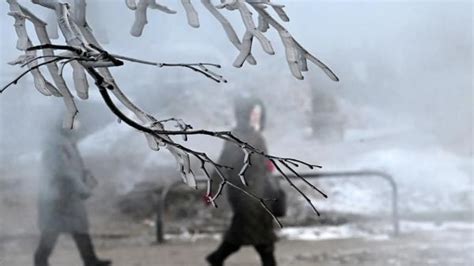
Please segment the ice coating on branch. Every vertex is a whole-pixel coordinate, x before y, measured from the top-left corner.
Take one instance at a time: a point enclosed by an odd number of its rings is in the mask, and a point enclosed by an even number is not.
[[[149,4],[149,0],[139,0],[139,1],[135,8],[134,7],[135,13],[135,20],[130,31],[130,35],[137,37],[141,36],[144,28],[147,23],[148,23],[147,18],[147,9]]]
[[[48,81],[46,79],[41,72],[38,67],[38,63],[32,59],[36,57],[36,51],[26,51],[26,49],[32,46],[31,41],[26,30],[26,20],[28,19],[34,22],[36,18],[27,12],[24,12],[18,4],[14,1],[7,1],[10,5],[10,11],[9,15],[15,18],[15,22],[14,26],[18,36],[17,49],[25,51],[25,55],[16,60],[15,63],[20,63],[24,65],[27,65],[30,70],[33,77],[35,88],[42,94],[48,96],[54,95],[57,96],[61,96],[57,89]],[[44,27],[45,23],[40,21],[36,21],[35,25],[35,29],[39,27]]]
[[[304,79],[302,72],[308,71],[307,64],[308,59],[319,67],[334,81],[339,81],[339,78],[335,75],[331,69],[318,59],[303,48],[282,25],[277,22],[265,9],[265,6],[254,4],[252,6],[259,14],[262,17],[269,23],[269,25],[276,29],[280,36],[285,47],[286,55],[288,64],[293,75],[298,79]]]
[[[50,39],[58,39],[59,37],[59,31],[56,17],[55,12],[49,11],[46,18],[45,18],[47,33]]]
[[[136,0],[125,0],[125,2],[128,8],[132,10],[136,10],[137,7]]]
[[[12,12],[9,13],[10,16],[14,17],[15,21],[14,26],[18,36],[17,49],[20,50],[25,51],[25,55],[20,56],[19,58],[14,61],[10,62],[10,64],[17,64],[19,63],[24,65],[26,64],[29,68],[33,77],[35,88],[42,94],[46,96],[51,96],[52,94],[49,89],[53,87],[44,77],[40,71],[36,68],[37,62],[30,60],[36,57],[36,51],[26,51],[26,49],[32,46],[32,44],[28,36],[26,29],[25,23],[26,17],[18,8],[12,7]]]
[[[73,71],[73,76],[74,86],[76,90],[77,96],[82,99],[88,99],[88,87],[89,87],[85,71],[83,67],[76,61],[72,61],[71,64]]]
[[[253,20],[252,14],[245,4],[245,0],[239,0],[231,4],[223,4],[221,8],[231,6],[233,10],[235,4],[235,8],[239,10],[243,22],[245,26],[246,30],[243,37],[240,53],[233,63],[233,67],[241,67],[245,61],[247,57],[251,54],[252,45],[254,36],[259,41],[264,51],[272,56],[275,53],[271,44],[269,40],[264,36],[263,32],[259,31]]]
[[[156,9],[165,13],[171,14],[175,14],[178,12],[176,11],[171,9],[166,6],[159,4],[154,0],[150,0],[149,7],[153,9]]]
[[[164,5],[158,3],[154,0],[138,0],[137,4],[135,0],[127,0],[126,3],[128,8],[135,11],[135,19],[130,31],[130,35],[137,37],[141,36],[143,32],[145,26],[148,22],[147,17],[147,9],[149,8],[158,10],[168,14],[173,14],[177,13],[176,11],[171,9]],[[190,3],[184,3],[186,1],[182,1],[188,13],[188,20],[191,21],[197,21],[197,13],[194,9]],[[197,26],[199,26],[199,22],[197,22]],[[194,25],[190,22],[190,25]]]
[[[59,75],[59,71],[58,67],[56,63],[50,63],[46,65],[51,76],[57,89],[58,90],[50,90],[54,96],[58,97],[62,97],[65,95],[64,101],[67,101],[70,105],[72,97],[63,78]],[[41,20],[32,13],[27,9],[21,6],[19,6],[22,13],[25,14],[26,18],[33,23],[37,37],[41,44],[52,44],[48,34],[46,27],[46,23]],[[45,58],[45,62],[55,56],[53,50],[49,49],[46,49],[42,51]],[[71,111],[75,111],[73,106],[71,104]],[[55,23],[57,25],[56,21]]]
[[[181,0],[181,2],[183,6],[186,13],[188,24],[192,27],[197,28],[200,26],[199,21],[198,14],[195,9],[191,2],[191,0]]]
[[[100,68],[98,73],[102,74],[107,81],[113,88],[112,92],[116,98],[140,120],[144,125],[148,125],[151,129],[156,130],[164,130],[163,126],[151,115],[143,111],[139,108],[131,101],[126,96],[121,90],[115,81],[110,71],[106,68]],[[88,26],[85,15],[76,15],[75,18],[81,18],[81,20],[75,22],[80,30],[85,41],[87,43],[93,44],[97,47],[102,48],[93,34],[91,30]],[[145,134],[148,144],[151,149],[156,151],[160,149],[161,142],[155,137],[149,134]],[[84,2],[84,0],[78,0],[75,2],[78,2],[74,11],[85,14],[85,5],[80,4],[80,2]],[[177,157],[185,155],[180,154],[178,150],[170,150],[171,153]],[[168,138],[170,141],[172,140]]]
[[[201,1],[204,6],[219,22],[222,26],[230,42],[240,51],[242,46],[241,42],[236,33],[234,29],[230,23],[217,9],[211,2],[211,0],[201,0]],[[249,64],[253,65],[257,64],[255,59],[250,53],[246,59],[246,60]]]
[[[51,62],[46,65],[58,89],[48,82],[44,83],[52,95],[62,96],[66,106],[67,112],[63,122],[63,127],[72,129],[74,125],[74,121],[78,111],[72,95],[69,90],[64,80],[60,75],[59,70],[55,62]],[[36,33],[38,38],[42,44],[50,44],[51,42],[46,30],[46,23],[42,21],[29,11],[14,0],[9,0],[10,8],[12,10],[16,10],[27,15],[24,16],[29,19],[34,24]],[[61,7],[56,1],[40,0],[33,0],[34,3],[40,3],[46,7],[53,9],[59,12]],[[43,51],[43,55],[46,56],[45,61],[50,60],[54,55],[54,51],[47,49]],[[37,81],[35,78],[35,84],[44,84],[40,77]],[[31,72],[33,73],[37,71],[36,70]]]
[[[304,79],[303,72],[308,71],[308,60],[323,70],[328,77],[334,81],[339,81],[339,79],[330,68],[299,44],[281,23],[267,12],[269,6],[276,14],[279,20],[286,22],[290,20],[284,9],[284,5],[274,3],[269,0],[221,0],[216,6],[212,0],[201,0],[201,4],[215,17],[222,26],[230,42],[240,51],[233,63],[233,67],[241,68],[246,61],[251,65],[255,65],[256,61],[252,54],[253,40],[256,38],[265,52],[271,55],[276,54],[270,41],[263,34],[271,28],[275,29],[279,34],[285,49],[286,58],[290,71],[295,78],[300,79]],[[131,29],[131,34],[137,37],[142,35],[144,27],[147,23],[147,8],[153,8],[157,9],[170,13],[176,13],[160,5],[156,4],[154,0],[139,0],[138,5],[135,1],[129,0],[125,2],[129,8],[135,11],[135,20]],[[218,9],[224,9],[230,11],[238,11],[246,30],[243,36],[239,38],[230,22],[225,17]],[[188,24],[193,27],[199,27],[199,18],[191,0],[180,0],[187,16]],[[256,11],[258,17],[255,17],[249,8]],[[257,26],[254,21],[258,21]]]

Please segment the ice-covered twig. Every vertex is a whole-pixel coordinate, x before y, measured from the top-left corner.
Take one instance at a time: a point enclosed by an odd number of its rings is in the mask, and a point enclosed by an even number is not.
[[[239,174],[238,174],[241,181],[244,186],[248,186],[248,183],[245,177],[245,174],[247,170],[251,165],[251,158],[252,152],[249,152],[243,145],[242,149],[244,152],[244,164],[242,168],[239,172]]]
[[[163,123],[170,122],[174,122],[176,123],[175,127],[179,128],[180,130],[185,131],[193,129],[193,127],[189,124],[185,123],[184,120],[175,118],[170,118],[168,119],[161,120],[158,122]],[[187,135],[182,135],[183,140],[185,141],[189,140],[188,139]]]
[[[169,14],[173,14],[177,13],[176,11],[171,9],[166,6],[159,4],[156,2],[155,1],[157,0],[150,0],[149,7],[153,9],[156,9],[165,13]]]
[[[242,44],[234,29],[230,23],[216,8],[211,2],[211,0],[201,0],[201,1],[204,6],[219,22],[222,26],[228,38],[233,45],[240,51],[241,49]],[[252,54],[249,54],[247,58],[246,59],[249,64],[254,65],[256,64],[256,61]]]
[[[303,72],[308,71],[308,60],[320,67],[333,81],[338,81],[339,79],[330,68],[300,45],[286,29],[273,17],[266,11],[267,7],[271,7],[282,21],[288,22],[289,18],[284,9],[284,5],[274,3],[269,0],[222,0],[220,4],[214,5],[211,0],[201,0],[202,5],[215,17],[222,26],[230,42],[239,50],[239,54],[233,62],[233,66],[238,67],[242,67],[245,61],[253,65],[257,63],[252,54],[252,45],[255,37],[260,43],[264,51],[271,55],[275,53],[270,42],[263,33],[267,31],[271,25],[279,34],[285,49],[286,58],[291,72],[296,79],[304,79]],[[151,7],[149,1],[153,2],[153,0],[139,0],[138,5],[133,1],[128,0],[127,5],[130,9],[135,10],[136,18],[131,32],[133,36],[140,36],[147,21],[146,16],[146,8]],[[241,40],[237,35],[231,23],[216,8],[239,12],[246,30]],[[188,23],[193,27],[199,27],[198,15],[190,0],[180,0],[183,6],[187,15]],[[258,14],[258,26],[255,25],[253,15],[249,8],[252,7]]]
[[[27,48],[32,46],[31,41],[27,33],[25,22],[27,17],[21,12],[21,10],[14,5],[10,5],[10,11],[9,15],[15,18],[15,28],[18,38],[17,45],[17,49],[25,51],[25,54],[14,62],[20,62],[23,60],[28,61],[29,58],[36,57],[36,51],[27,51]],[[26,64],[29,68],[29,72],[31,72],[33,76],[35,87],[40,93],[46,96],[51,96],[56,90],[52,84],[48,82],[38,68],[36,67],[37,63],[33,61],[31,61]]]
[[[32,73],[35,80],[38,78],[38,77],[33,74],[41,67],[41,66],[56,62],[57,62],[62,59],[56,59],[58,58],[38,64],[33,65],[35,66],[28,67],[30,68],[26,71],[25,71],[18,76],[13,80],[4,86],[0,89],[0,93],[3,93],[6,89],[12,85],[17,84],[18,81],[27,74],[31,72]],[[43,94],[47,96],[51,95],[47,93],[50,91],[46,92],[39,91]]]
[[[190,69],[199,73],[219,83],[222,82],[226,83],[227,81],[223,76],[216,73],[212,71],[207,67],[221,68],[221,66],[217,64],[211,63],[162,63],[139,59],[129,57],[120,55],[111,54],[116,58],[126,61],[143,64],[156,66],[161,68],[162,67],[182,67]]]
[[[138,4],[136,4],[135,11],[135,20],[130,31],[131,36],[140,37],[146,24],[148,23],[147,18],[147,9],[149,5],[149,0],[139,0]]]
[[[265,9],[265,5],[259,4],[251,3],[251,6],[258,12],[260,16],[274,28],[276,29],[279,34],[285,48],[287,60],[288,64],[293,75],[298,79],[303,79],[302,72],[308,71],[307,64],[308,59],[319,67],[334,81],[339,81],[339,79],[330,68],[302,47],[283,26],[274,19]]]
[[[291,186],[305,199],[312,208],[315,213],[319,216],[321,215],[315,206],[306,194],[299,189],[291,180],[284,171],[280,168],[275,160],[276,159],[271,159],[272,164],[274,165],[276,169],[290,185]]]
[[[198,13],[196,11],[190,0],[181,0],[181,2],[185,10],[187,18],[188,24],[192,27],[197,28],[200,26],[199,21]]]
[[[162,127],[153,116],[147,113],[136,106],[122,91],[118,85],[115,81],[110,71],[106,68],[99,68],[98,71],[107,81],[113,87],[112,92],[117,99],[128,109],[136,115],[140,121],[144,124],[151,124],[156,129],[161,129]],[[101,47],[99,43],[93,33],[91,29],[88,25],[85,16],[75,16],[80,17],[85,20],[75,21],[78,26],[80,30],[85,41],[93,45],[100,50],[104,51]],[[145,134],[149,147],[153,150],[159,150],[160,144],[158,140],[149,134]],[[177,154],[172,150],[169,150],[178,161],[181,156]],[[73,12],[80,12],[85,13],[85,9],[80,9]],[[85,5],[78,5],[79,7],[83,7]],[[179,164],[177,169],[180,170]],[[79,1],[86,1],[84,0],[76,0]]]
[[[54,61],[50,63],[46,64],[50,74],[56,86],[55,87],[45,79],[38,70],[31,71],[34,77],[35,87],[40,88],[46,88],[42,91],[58,97],[62,96],[66,106],[67,112],[63,124],[65,128],[72,128],[73,126],[74,120],[78,112],[74,99],[66,85],[65,81],[58,75],[58,68]],[[27,9],[22,6],[15,0],[8,0],[10,11],[15,14],[15,20],[20,19],[23,25],[21,27],[25,28],[24,21],[27,19],[33,23],[39,41],[43,44],[51,43],[46,30],[46,23],[43,22]],[[54,53],[50,50],[43,50],[43,55],[54,56]],[[26,42],[28,47],[33,46],[26,34]],[[36,55],[34,51],[29,51],[32,55]],[[20,39],[25,38],[22,34],[19,37]],[[51,5],[53,3],[44,3],[47,5]],[[26,27],[24,33],[26,33]]]
[[[306,179],[304,178],[299,174],[291,167],[289,166],[287,161],[283,160],[278,161],[287,169],[296,176],[309,186],[314,190],[318,192],[325,198],[329,197],[328,196],[318,188]]]
[[[143,32],[145,26],[148,22],[147,17],[147,9],[150,8],[158,10],[168,14],[175,14],[175,11],[163,5],[157,3],[156,0],[138,0],[137,4],[135,0],[126,0],[126,3],[129,9],[134,10],[135,14],[135,20],[130,31],[131,35],[137,37],[141,36]],[[194,11],[196,17],[197,15],[194,9],[193,9],[188,12]],[[188,15],[192,17],[194,15]],[[192,19],[189,16],[188,19]],[[82,1],[84,0],[79,0]],[[191,21],[190,24],[191,26]]]
[[[275,53],[272,46],[270,42],[264,35],[257,27],[254,22],[252,14],[248,8],[246,4],[245,0],[233,0],[231,1],[225,2],[221,5],[218,6],[218,8],[226,8],[230,10],[234,10],[237,9],[240,13],[241,17],[246,29],[246,31],[243,37],[239,56],[235,60],[233,64],[236,67],[241,67],[245,61],[251,53],[252,45],[254,37],[258,39],[262,47],[265,52],[272,55]]]

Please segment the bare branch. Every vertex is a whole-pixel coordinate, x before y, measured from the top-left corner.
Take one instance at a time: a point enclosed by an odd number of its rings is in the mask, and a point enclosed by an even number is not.
[[[300,179],[313,189],[320,193],[324,198],[325,198],[329,197],[323,192],[306,179],[304,178],[299,174],[292,168],[283,160],[281,160],[280,163],[291,172]]]
[[[52,63],[57,62],[61,60],[60,58],[56,58],[39,64],[38,64],[30,68],[22,73],[13,80],[0,89],[0,93],[3,93],[6,89],[12,85],[17,84],[18,81],[27,74],[31,72],[36,70],[42,66],[45,65]]]
[[[291,180],[281,169],[278,165],[274,159],[271,159],[272,164],[274,165],[277,170],[290,185],[291,186],[305,199],[312,208],[315,213],[319,216],[320,216],[320,214],[319,212],[307,195],[298,188]]]

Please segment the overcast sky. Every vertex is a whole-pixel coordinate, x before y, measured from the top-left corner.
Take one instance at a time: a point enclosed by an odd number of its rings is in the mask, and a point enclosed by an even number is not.
[[[302,1],[276,1],[285,4],[291,20],[287,25],[291,33],[307,48],[334,69],[341,79],[340,83],[331,82],[320,70],[312,65],[305,81],[294,81],[285,62],[284,52],[277,34],[273,33],[268,34],[278,54],[272,57],[264,54],[258,44],[255,45],[255,55],[259,64],[255,67],[246,66],[242,69],[236,69],[231,66],[237,53],[214,18],[203,9],[199,1],[195,1],[201,20],[201,29],[193,29],[186,24],[184,13],[177,1],[162,1],[180,12],[176,15],[168,15],[154,11],[149,11],[149,22],[141,38],[131,37],[128,32],[133,21],[133,12],[127,9],[122,1],[89,1],[89,20],[97,33],[106,32],[109,43],[105,46],[113,52],[160,61],[174,62],[209,61],[223,64],[223,72],[230,81],[230,86],[239,87],[254,80],[271,87],[270,75],[286,75],[291,85],[296,87],[309,85],[324,87],[354,104],[378,108],[393,117],[408,117],[426,128],[461,135],[472,133],[473,91],[472,87],[473,59],[472,51],[473,43],[473,6],[471,1]],[[30,103],[46,106],[53,105],[51,100],[40,95],[32,88],[25,88],[21,91],[16,88],[0,96],[0,123],[3,135],[12,121],[29,117],[35,121],[39,119],[37,112],[32,114],[25,110]],[[0,75],[2,84],[12,79],[19,70],[5,64],[20,54],[15,48],[16,38],[12,18],[6,15],[8,6],[4,0],[0,4],[1,39],[0,46]],[[127,81],[137,73],[145,74],[134,82],[144,84],[171,77],[169,73],[134,65],[125,71],[118,71],[118,79]],[[223,12],[228,15],[240,34],[242,30],[241,22],[235,13]],[[34,10],[47,14],[39,8],[27,3]],[[18,105],[14,116],[11,109],[14,105]]]

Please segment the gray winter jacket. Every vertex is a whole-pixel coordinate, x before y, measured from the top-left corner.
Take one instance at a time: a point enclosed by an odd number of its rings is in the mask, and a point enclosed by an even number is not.
[[[53,136],[45,144],[42,157],[43,163],[44,173],[40,184],[39,199],[38,203],[39,227],[41,231],[69,232],[70,233],[84,233],[88,232],[89,226],[87,214],[85,207],[84,202],[91,194],[91,187],[86,184],[86,180],[88,172],[84,166],[81,156],[74,141],[64,133]]]

